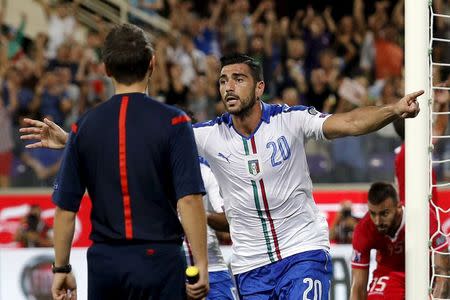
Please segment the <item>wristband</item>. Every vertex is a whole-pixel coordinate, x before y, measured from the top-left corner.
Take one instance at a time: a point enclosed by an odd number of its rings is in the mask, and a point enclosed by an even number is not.
[[[72,268],[73,267],[69,264],[60,267],[56,267],[54,263],[52,265],[52,273],[66,273],[66,274],[71,272]]]

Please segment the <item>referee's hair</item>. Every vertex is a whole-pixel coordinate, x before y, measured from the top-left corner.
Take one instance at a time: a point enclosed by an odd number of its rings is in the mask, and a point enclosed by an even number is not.
[[[368,201],[373,205],[378,205],[380,204],[388,198],[391,197],[395,205],[398,203],[398,199],[397,192],[393,185],[389,183],[383,182],[376,182],[371,185],[371,186],[368,193]]]
[[[122,84],[129,85],[143,80],[148,71],[150,62],[154,52],[149,36],[140,28],[131,24],[121,24],[113,28],[108,34],[105,40],[102,55],[107,74],[112,77],[118,82]]]
[[[262,81],[264,80],[263,75],[263,70],[260,63],[253,58],[244,54],[240,54],[237,53],[224,56],[220,59],[221,63],[221,68],[228,65],[235,64],[244,64],[248,65],[251,71],[251,73],[256,82]]]

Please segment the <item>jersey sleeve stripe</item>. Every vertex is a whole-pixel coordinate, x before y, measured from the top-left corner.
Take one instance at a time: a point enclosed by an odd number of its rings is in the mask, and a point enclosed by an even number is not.
[[[189,122],[192,120],[188,117],[190,116],[185,115],[182,115],[172,118],[171,123],[173,125],[181,124],[182,123]]]
[[[369,267],[370,264],[361,264],[352,262],[351,265],[352,267],[359,268],[365,268]]]
[[[77,133],[78,129],[78,127],[76,123],[73,123],[71,126],[71,130],[75,135]]]

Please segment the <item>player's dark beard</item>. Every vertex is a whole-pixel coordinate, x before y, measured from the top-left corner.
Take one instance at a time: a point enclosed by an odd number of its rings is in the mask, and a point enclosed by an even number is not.
[[[241,101],[242,105],[241,109],[238,111],[230,113],[235,116],[240,118],[244,118],[249,116],[251,112],[251,110],[255,104],[257,99],[256,99],[254,90],[252,90],[252,92],[249,96],[249,97],[244,100],[246,101]]]

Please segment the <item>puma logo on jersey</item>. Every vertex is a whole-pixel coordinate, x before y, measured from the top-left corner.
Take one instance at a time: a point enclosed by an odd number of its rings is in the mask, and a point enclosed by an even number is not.
[[[229,158],[231,155],[231,154],[227,156],[226,156],[223,154],[219,152],[218,155],[219,157],[223,158],[229,163],[230,163]]]

